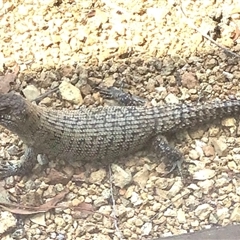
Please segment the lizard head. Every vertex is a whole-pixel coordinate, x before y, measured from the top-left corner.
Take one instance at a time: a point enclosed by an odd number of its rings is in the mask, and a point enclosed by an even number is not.
[[[25,112],[26,106],[25,108],[26,102],[23,97],[14,93],[8,93],[6,94],[0,94],[0,125],[1,125],[14,132],[15,132],[15,128],[21,127],[18,125],[21,124],[23,120],[24,121]]]

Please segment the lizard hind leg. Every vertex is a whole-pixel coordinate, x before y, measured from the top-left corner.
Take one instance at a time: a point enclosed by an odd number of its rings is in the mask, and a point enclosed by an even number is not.
[[[103,96],[107,99],[112,99],[118,102],[118,104],[122,105],[123,106],[141,106],[145,104],[146,102],[146,100],[137,96],[133,95],[130,93],[122,91],[122,90],[115,87],[103,88],[99,88],[99,87],[97,88]]]
[[[183,158],[182,153],[170,145],[165,137],[161,135],[157,135],[152,141],[152,146],[155,152],[158,156],[162,158],[167,165],[171,164],[171,169],[165,174],[163,175],[167,175],[172,172],[177,168],[177,169],[182,177],[182,166]]]

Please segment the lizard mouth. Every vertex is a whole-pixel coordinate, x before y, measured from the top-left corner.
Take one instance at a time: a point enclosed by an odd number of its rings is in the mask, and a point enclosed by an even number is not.
[[[0,113],[1,115],[3,111],[4,113],[8,111],[9,110],[11,109],[7,106],[0,106]]]
[[[4,106],[0,106],[0,112],[8,110],[6,109],[8,108]]]

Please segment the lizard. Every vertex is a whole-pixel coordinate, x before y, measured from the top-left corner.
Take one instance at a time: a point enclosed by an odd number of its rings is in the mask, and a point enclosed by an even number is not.
[[[169,144],[166,137],[183,129],[187,129],[222,118],[236,115],[240,113],[240,100],[236,99],[222,100],[216,100],[204,102],[189,103],[169,104],[158,106],[114,106],[98,107],[88,108],[82,105],[79,109],[73,110],[64,109],[60,110],[52,109],[48,107],[41,107],[33,104],[17,93],[11,92],[10,93],[0,94],[0,124],[18,136],[26,146],[25,152],[21,160],[15,162],[11,161],[5,161],[0,164],[0,177],[2,178],[17,175],[25,175],[34,167],[37,161],[37,155],[40,154],[50,159],[59,159],[75,161],[101,161],[105,159],[112,161],[120,157],[134,153],[144,148],[148,148],[160,156],[166,159],[172,164],[173,168],[178,167],[180,170],[183,159],[181,152]]]

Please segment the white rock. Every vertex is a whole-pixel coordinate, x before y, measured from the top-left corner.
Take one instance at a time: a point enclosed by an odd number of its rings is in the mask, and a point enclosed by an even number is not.
[[[234,118],[227,118],[222,120],[222,125],[227,127],[231,127],[236,126],[236,119]]]
[[[200,170],[195,172],[193,176],[193,179],[202,180],[210,179],[214,177],[216,174],[216,173],[214,170],[210,169],[202,169]]]
[[[172,209],[169,208],[164,212],[164,216],[169,217],[176,217],[177,215],[176,211]]]
[[[225,208],[227,207],[223,208],[217,209],[217,213],[216,211],[218,217],[220,220],[229,219],[229,214],[230,216],[229,212],[229,208]]]
[[[2,234],[11,228],[14,228],[16,225],[17,220],[16,219],[12,213],[6,211],[2,211],[0,215],[1,226],[0,230],[0,234]]]
[[[64,81],[60,84],[59,88],[61,95],[63,99],[73,103],[76,104],[80,104],[84,101],[83,100],[80,90],[76,87],[70,83],[66,81]]]
[[[147,183],[149,176],[149,172],[145,167],[142,169],[133,176],[133,178],[134,182],[136,182],[143,190],[146,186],[146,182]]]
[[[240,207],[238,206],[236,206],[232,212],[231,217],[230,216],[231,221],[233,221],[240,222]]]
[[[140,197],[136,192],[133,192],[130,201],[131,199],[131,203],[135,206],[139,205],[143,203],[143,201]]]
[[[113,172],[113,176],[112,174],[113,180],[115,185],[121,188],[123,188],[130,183],[131,183],[132,179],[132,177],[131,173],[126,171],[116,164],[112,164],[111,168]]]
[[[183,188],[183,183],[181,179],[179,178],[178,178],[169,190],[167,194],[168,197],[170,198],[176,196],[179,191]]]
[[[218,155],[219,156],[225,156],[227,152],[228,146],[229,145],[227,145],[225,140],[220,138],[218,139],[214,139],[216,138],[212,139],[212,143],[216,152]]]
[[[30,216],[30,220],[34,223],[42,226],[46,226],[45,215],[45,213],[40,213],[36,214],[31,217]]]
[[[209,204],[203,204],[201,205],[200,205],[196,208],[194,212],[195,212],[195,216],[199,218],[201,220],[207,220],[208,216],[209,216],[213,209]]]
[[[212,180],[199,181],[198,184],[204,194],[208,194],[210,191],[211,190],[213,189],[215,182],[215,181],[211,179]]]
[[[148,236],[150,233],[152,229],[152,223],[151,222],[147,222],[144,224],[143,225],[141,228],[141,231],[143,236]]]
[[[90,175],[89,182],[91,183],[100,184],[102,181],[106,176],[106,170],[104,169],[98,169],[100,170],[91,173]]]
[[[35,99],[40,96],[40,91],[33,85],[29,85],[24,89],[22,91],[23,93],[26,98],[31,101]]]
[[[166,103],[174,104],[178,104],[179,102],[179,100],[177,96],[171,93],[167,95],[165,99]]]
[[[177,211],[177,218],[179,222],[180,223],[185,223],[186,222],[186,218],[185,213],[181,208]]]

